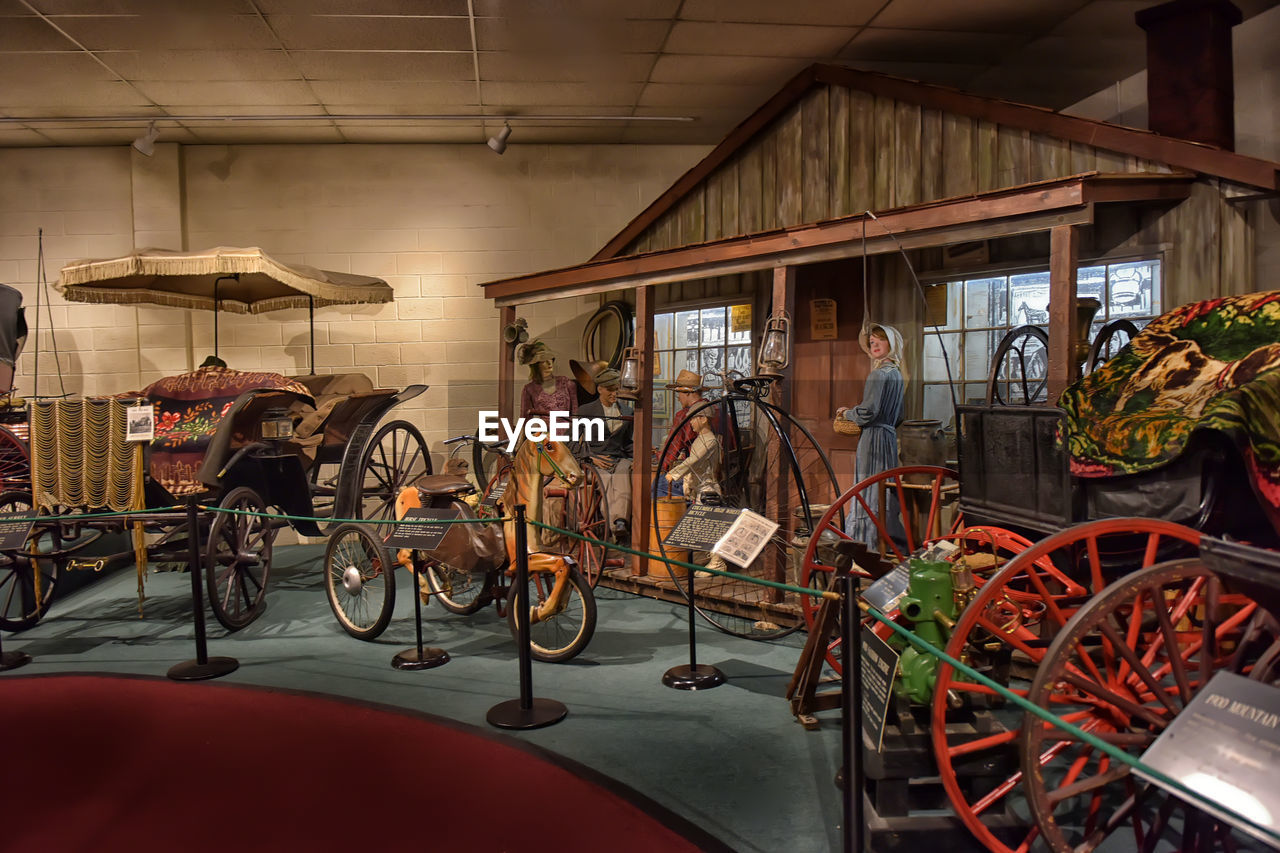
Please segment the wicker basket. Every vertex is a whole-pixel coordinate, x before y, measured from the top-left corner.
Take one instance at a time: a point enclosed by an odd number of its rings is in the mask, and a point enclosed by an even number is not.
[[[856,435],[860,433],[861,429],[856,423],[848,420],[841,415],[836,417],[833,422],[833,429],[837,434],[850,435]]]

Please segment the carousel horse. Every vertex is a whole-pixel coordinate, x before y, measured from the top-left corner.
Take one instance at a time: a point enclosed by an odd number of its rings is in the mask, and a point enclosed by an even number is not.
[[[566,444],[547,440],[539,442],[525,440],[520,444],[514,455],[508,484],[502,502],[507,507],[524,504],[528,521],[542,521],[544,488],[553,478],[566,488],[574,488],[582,478],[582,470]],[[513,515],[508,514],[503,526],[503,542],[494,547],[496,537],[490,525],[453,525],[435,553],[438,558],[455,565],[472,563],[477,560],[495,557],[494,551],[505,547],[508,575],[514,574],[516,563],[516,523]],[[542,604],[534,607],[531,622],[536,623],[556,615],[566,604],[565,588],[573,561],[564,555],[532,551],[529,555],[529,573],[553,573],[555,580],[551,591]],[[421,507],[433,497],[448,494],[458,496],[474,488],[464,479],[449,475],[426,477],[401,492],[396,501],[396,518],[402,518],[408,509]],[[408,548],[398,551],[396,562],[412,571],[412,553]],[[536,525],[526,523],[526,541],[531,545],[539,540]],[[457,480],[455,485],[443,480]]]

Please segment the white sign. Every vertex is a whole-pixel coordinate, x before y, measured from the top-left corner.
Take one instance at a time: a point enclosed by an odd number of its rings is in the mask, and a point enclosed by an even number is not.
[[[130,442],[152,441],[154,437],[154,407],[150,404],[131,406],[126,408],[126,440]]]
[[[778,523],[748,509],[743,509],[741,513],[712,549],[712,553],[741,567],[747,567],[756,559],[779,527]]]

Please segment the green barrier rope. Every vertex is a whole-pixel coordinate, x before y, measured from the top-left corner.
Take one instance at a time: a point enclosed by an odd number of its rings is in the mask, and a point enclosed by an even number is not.
[[[859,603],[864,611],[919,649],[933,655],[975,681],[991,689],[1010,702],[1132,768],[1141,771],[1164,786],[1174,789],[1184,798],[1195,802],[1208,810],[1229,813],[1276,843],[1280,843],[1280,834],[1210,799],[1180,782],[1145,764],[1138,758],[1053,714],[942,651],[884,615],[874,607]]]
[[[4,516],[4,522],[76,522],[86,519],[93,519],[116,518],[165,513],[186,512],[184,505],[164,508],[156,508],[128,511],[115,512],[81,513],[68,515],[18,516]]]
[[[336,523],[353,523],[375,525],[454,524],[494,524],[512,520],[510,517],[441,519],[349,519],[326,518],[270,513],[210,506],[200,506],[199,509],[227,514],[280,519],[292,521],[306,521]]]

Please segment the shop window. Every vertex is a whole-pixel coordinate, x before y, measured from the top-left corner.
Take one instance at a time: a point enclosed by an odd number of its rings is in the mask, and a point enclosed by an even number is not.
[[[653,407],[655,446],[659,446],[672,417],[679,407],[673,392],[665,390],[665,385],[672,382],[681,370],[690,370],[702,376],[705,384],[720,388],[722,371],[736,371],[746,377],[753,374],[752,305],[745,301],[676,309],[654,315],[654,349],[655,367]],[[719,395],[713,392],[706,395],[711,399]]]
[[[982,402],[993,357],[1004,335],[1012,328],[1029,324],[1048,330],[1049,274],[1045,269],[943,282],[935,286],[946,290],[946,318],[927,331],[924,342],[924,361],[921,373],[924,389],[924,417],[951,421],[951,396],[943,354],[945,348],[958,403]],[[1111,320],[1127,318],[1140,328],[1163,311],[1161,261],[1149,259],[1080,266],[1077,273],[1077,294],[1096,297],[1102,304],[1090,329],[1090,340]],[[1043,377],[1047,370],[1047,351],[1034,341],[1025,348],[1023,358],[1029,378]],[[1021,384],[1001,375],[1003,399],[1020,402]],[[1032,402],[1044,402],[1044,391]]]

